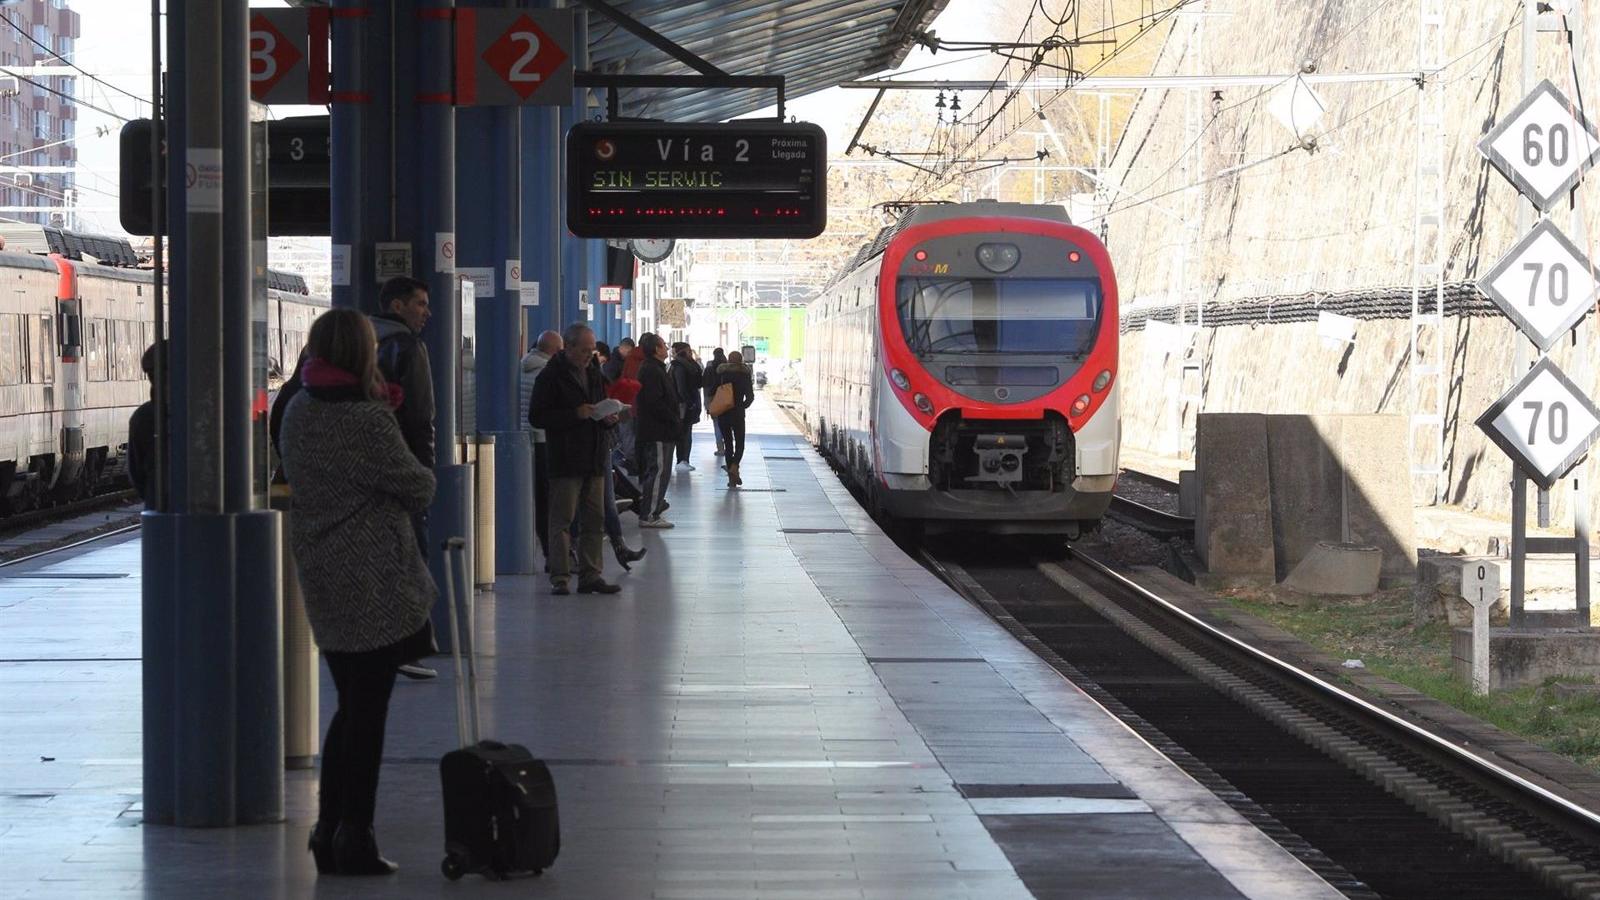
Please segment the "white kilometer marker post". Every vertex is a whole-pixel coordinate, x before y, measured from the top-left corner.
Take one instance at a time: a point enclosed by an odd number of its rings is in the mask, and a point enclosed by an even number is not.
[[[1513,459],[1517,470],[1513,483],[1510,622],[1513,628],[1527,624],[1524,606],[1526,556],[1530,552],[1571,553],[1575,560],[1576,611],[1587,627],[1590,603],[1587,496],[1580,483],[1574,481],[1574,539],[1527,539],[1526,479],[1532,478],[1540,487],[1540,525],[1546,524],[1546,492],[1581,461],[1600,433],[1600,410],[1549,358],[1542,356],[1514,387],[1479,417],[1476,424]],[[1600,134],[1575,105],[1546,78],[1479,142],[1479,151],[1538,208],[1547,214],[1571,194],[1600,156]],[[1600,296],[1600,279],[1591,260],[1550,219],[1541,219],[1479,284],[1480,288],[1544,354],[1575,328]],[[1478,617],[1474,619],[1474,680],[1477,685]],[[1487,623],[1484,611],[1482,659],[1487,662]],[[1582,46],[1574,27],[1572,53]],[[1526,3],[1525,14],[1532,15],[1533,3]],[[1575,228],[1583,223],[1574,215]]]
[[[1489,645],[1490,613],[1500,594],[1500,572],[1497,564],[1481,562],[1468,565],[1462,570],[1461,585],[1461,596],[1473,606],[1472,647],[1472,686],[1475,694],[1486,695],[1489,691]]]

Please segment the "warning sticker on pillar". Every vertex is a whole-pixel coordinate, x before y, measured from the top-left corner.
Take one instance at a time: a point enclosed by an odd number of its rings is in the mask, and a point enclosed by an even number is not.
[[[459,278],[464,282],[470,282],[473,286],[475,298],[481,299],[495,296],[495,274],[492,267],[463,267],[456,270]]]
[[[345,244],[332,244],[331,248],[330,261],[330,269],[331,285],[341,287],[349,286],[351,282],[351,245]]]
[[[538,307],[540,303],[540,282],[520,282],[519,296],[520,304],[523,307]]]
[[[505,10],[465,7],[456,9],[456,104],[462,106],[485,105],[532,105],[563,106],[572,103],[573,69],[571,54],[574,20],[572,11],[551,9]]]
[[[456,263],[457,253],[454,233],[436,233],[436,243],[435,272],[456,272]]]
[[[189,213],[218,213],[222,211],[222,191],[223,173],[222,150],[215,148],[200,148],[192,147],[187,149],[186,188],[186,206]]]

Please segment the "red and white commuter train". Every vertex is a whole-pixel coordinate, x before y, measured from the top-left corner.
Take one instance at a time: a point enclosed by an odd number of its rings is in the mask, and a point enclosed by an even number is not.
[[[141,370],[141,357],[154,338],[154,279],[125,240],[91,237],[40,226],[0,225],[6,248],[0,251],[0,516],[86,495],[125,473],[128,418],[149,397],[150,387]],[[292,367],[314,318],[330,305],[325,298],[310,297],[303,278],[272,272],[269,278],[266,333],[256,346],[270,372],[281,371],[284,359]]]
[[[866,246],[808,307],[802,394],[809,436],[866,498],[873,512],[938,530],[979,530],[992,533],[1074,535],[1096,527],[1108,507],[1119,471],[1118,292],[1108,253],[1093,233],[1071,224],[1060,206],[986,202],[914,206]]]

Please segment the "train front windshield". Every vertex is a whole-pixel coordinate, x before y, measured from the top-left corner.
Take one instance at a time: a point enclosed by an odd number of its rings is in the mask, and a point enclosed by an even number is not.
[[[1099,282],[1093,279],[965,278],[901,278],[898,282],[898,312],[910,349],[919,356],[939,354],[1032,354],[1084,356],[1094,347],[1103,300]]]

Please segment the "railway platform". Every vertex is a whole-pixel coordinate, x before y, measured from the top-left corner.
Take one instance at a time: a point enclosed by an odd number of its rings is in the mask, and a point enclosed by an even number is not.
[[[555,866],[517,895],[584,898],[955,898],[1063,897],[1305,898],[1338,896],[1332,888],[1140,739],[887,539],[772,404],[753,407],[742,490],[724,488],[707,438],[696,445],[698,472],[676,472],[669,497],[675,529],[643,534],[650,555],[618,578],[625,589],[615,597],[551,597],[542,579],[504,578],[479,600],[485,734],[526,744],[553,767],[561,802],[563,850]],[[143,826],[140,820],[139,543],[131,535],[0,570],[0,847],[0,897],[427,897],[489,894],[507,886],[444,881],[437,759],[455,743],[454,684],[447,664],[436,681],[397,684],[391,712],[377,823],[380,845],[402,868],[392,879],[317,878],[304,842],[315,811],[315,773],[289,772],[286,823],[205,831]],[[323,721],[335,705],[324,673]]]

